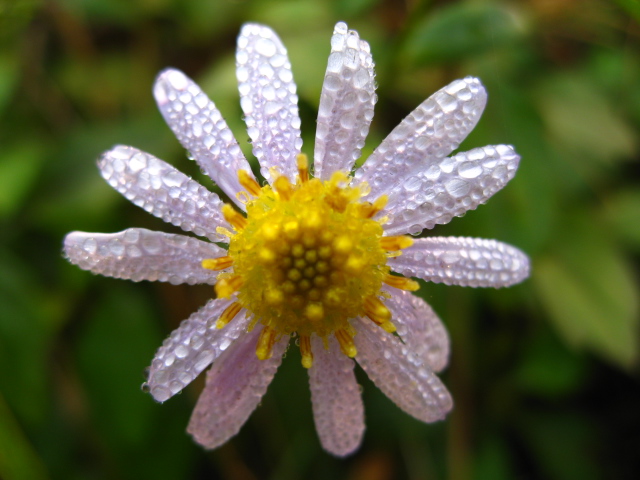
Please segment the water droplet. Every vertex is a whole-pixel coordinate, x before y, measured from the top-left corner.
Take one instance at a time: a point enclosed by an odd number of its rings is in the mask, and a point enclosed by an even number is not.
[[[256,42],[255,46],[256,52],[264,56],[269,57],[273,56],[277,52],[277,48],[275,44],[271,39],[261,38]]]
[[[482,172],[482,167],[476,163],[472,162],[462,162],[458,167],[458,172],[461,177],[468,178],[475,178],[479,176]]]

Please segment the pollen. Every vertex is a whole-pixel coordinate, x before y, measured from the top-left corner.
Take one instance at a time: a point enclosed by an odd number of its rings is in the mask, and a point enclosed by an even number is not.
[[[213,270],[229,269],[219,274],[215,288],[219,297],[228,298],[235,295],[235,302],[216,325],[222,329],[243,307],[256,323],[264,325],[256,347],[256,356],[261,359],[269,359],[274,343],[283,335],[298,335],[303,367],[310,368],[313,362],[309,337],[314,334],[326,340],[331,336],[335,336],[344,355],[352,357],[357,353],[353,338],[357,333],[348,321],[354,317],[367,317],[385,331],[395,331],[390,312],[383,302],[382,288],[387,285],[405,289],[413,289],[413,281],[391,275],[386,262],[390,255],[412,244],[411,239],[403,236],[383,237],[383,219],[373,217],[386,205],[387,197],[381,197],[371,203],[359,200],[368,190],[366,185],[350,186],[346,173],[336,172],[328,182],[309,176],[307,156],[299,155],[297,159],[298,175],[294,184],[285,176],[278,176],[273,183],[262,187],[245,172],[239,172],[240,182],[247,190],[246,217],[228,204],[223,209],[224,218],[235,228],[230,237],[228,256],[217,259],[204,260],[203,267]]]

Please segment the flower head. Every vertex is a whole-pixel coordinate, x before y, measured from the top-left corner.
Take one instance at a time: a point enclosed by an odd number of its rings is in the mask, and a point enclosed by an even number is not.
[[[203,447],[216,448],[236,433],[261,400],[293,335],[297,338],[304,367],[308,368],[315,422],[323,448],[336,455],[347,455],[359,447],[364,429],[363,405],[354,372],[354,357],[377,386],[402,409],[419,420],[430,422],[442,419],[452,407],[451,395],[435,374],[447,366],[449,347],[447,331],[430,306],[411,293],[419,285],[409,277],[453,285],[502,287],[520,282],[529,275],[529,258],[514,247],[492,240],[446,237],[408,237],[478,207],[514,176],[520,158],[510,146],[501,145],[478,148],[447,157],[476,125],[486,102],[486,91],[475,77],[455,81],[426,100],[396,127],[353,176],[349,174],[364,145],[376,102],[373,62],[368,45],[343,23],[336,24],[320,101],[312,175],[307,157],[302,153],[296,91],[286,50],[271,28],[254,24],[245,25],[240,33],[236,59],[241,102],[254,154],[260,162],[263,185],[256,178],[219,111],[197,85],[176,69],[165,70],[157,79],[153,92],[166,122],[200,166],[236,204],[223,204],[218,196],[164,162],[133,147],[115,146],[97,162],[104,178],[125,197],[155,215],[208,240],[135,228],[112,234],[72,232],[65,238],[64,251],[71,262],[95,273],[126,279],[215,284],[216,296],[175,330],[155,354],[145,386],[156,400],[164,403],[211,364],[206,383],[187,429]]]

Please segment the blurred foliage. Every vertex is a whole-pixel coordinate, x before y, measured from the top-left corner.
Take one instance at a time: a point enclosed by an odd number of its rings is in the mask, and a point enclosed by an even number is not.
[[[640,253],[640,26],[640,9],[636,0],[411,1],[371,0],[0,0],[0,457],[2,480],[171,478],[278,479],[318,478],[381,479],[639,478],[640,472],[640,387],[638,381],[638,261]],[[379,101],[365,156],[424,98],[456,77],[481,76],[491,96],[485,114],[462,148],[499,143],[513,143],[523,159],[517,177],[485,206],[436,230],[436,234],[492,237],[517,245],[533,257],[533,279],[507,291],[476,290],[425,284],[421,291],[450,328],[453,348],[451,365],[444,377],[456,400],[456,408],[445,422],[427,427],[402,413],[359,372],[364,392],[368,428],[362,449],[350,459],[337,460],[322,452],[314,432],[306,377],[292,349],[260,407],[237,437],[215,452],[203,452],[184,431],[203,379],[163,406],[139,390],[144,370],[163,337],[210,297],[210,288],[129,283],[92,276],[66,263],[59,252],[63,236],[69,230],[116,231],[132,226],[174,231],[118,196],[100,179],[93,160],[117,142],[145,149],[207,183],[164,125],[149,93],[156,73],[167,66],[179,67],[198,80],[217,104],[249,155],[233,73],[235,36],[244,21],[269,23],[288,47],[298,87],[306,153],[312,153],[315,117],[333,23],[344,20],[370,42],[376,63]]]

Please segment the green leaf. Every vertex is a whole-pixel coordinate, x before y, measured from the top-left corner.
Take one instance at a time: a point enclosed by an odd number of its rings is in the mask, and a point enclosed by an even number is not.
[[[582,383],[585,377],[586,367],[584,360],[570,351],[547,328],[545,330],[528,341],[522,356],[522,361],[518,366],[515,380],[519,387],[538,396],[554,399],[567,395],[575,391]]]
[[[7,480],[43,480],[48,478],[44,465],[25,436],[9,407],[0,393],[0,478]]]
[[[483,3],[456,3],[435,11],[430,15],[424,17],[408,32],[402,52],[405,61],[414,64],[430,64],[442,62],[456,62],[507,46],[523,36],[524,31],[521,20],[517,13],[503,6]]]
[[[636,251],[640,251],[640,191],[636,189],[630,189],[617,192],[611,195],[606,199],[605,208],[605,216],[622,240],[630,244]]]
[[[32,187],[38,175],[43,159],[41,149],[35,143],[28,143],[12,148],[3,149],[0,165],[0,218],[8,216],[12,214],[19,208]]]
[[[625,259],[610,241],[601,234],[598,225],[592,223],[587,226],[579,222],[567,228],[565,236],[559,236],[557,252],[544,257],[534,264],[532,277],[541,299],[548,311],[552,321],[562,336],[573,346],[589,348],[609,361],[623,367],[630,368],[638,358],[638,287]]]
[[[589,160],[593,167],[611,164],[617,160],[629,158],[633,155],[638,144],[634,131],[603,94],[593,87],[589,80],[585,80],[583,75],[562,74],[549,79],[539,90],[539,106],[549,132],[558,144],[566,148],[572,153],[574,167],[582,170],[589,165],[584,161]]]
[[[0,366],[0,389],[11,406],[21,420],[33,424],[41,422],[46,412],[47,373],[45,366],[53,329],[49,321],[49,312],[45,311],[41,302],[44,297],[40,289],[35,272],[13,252],[2,248],[0,252]]]

